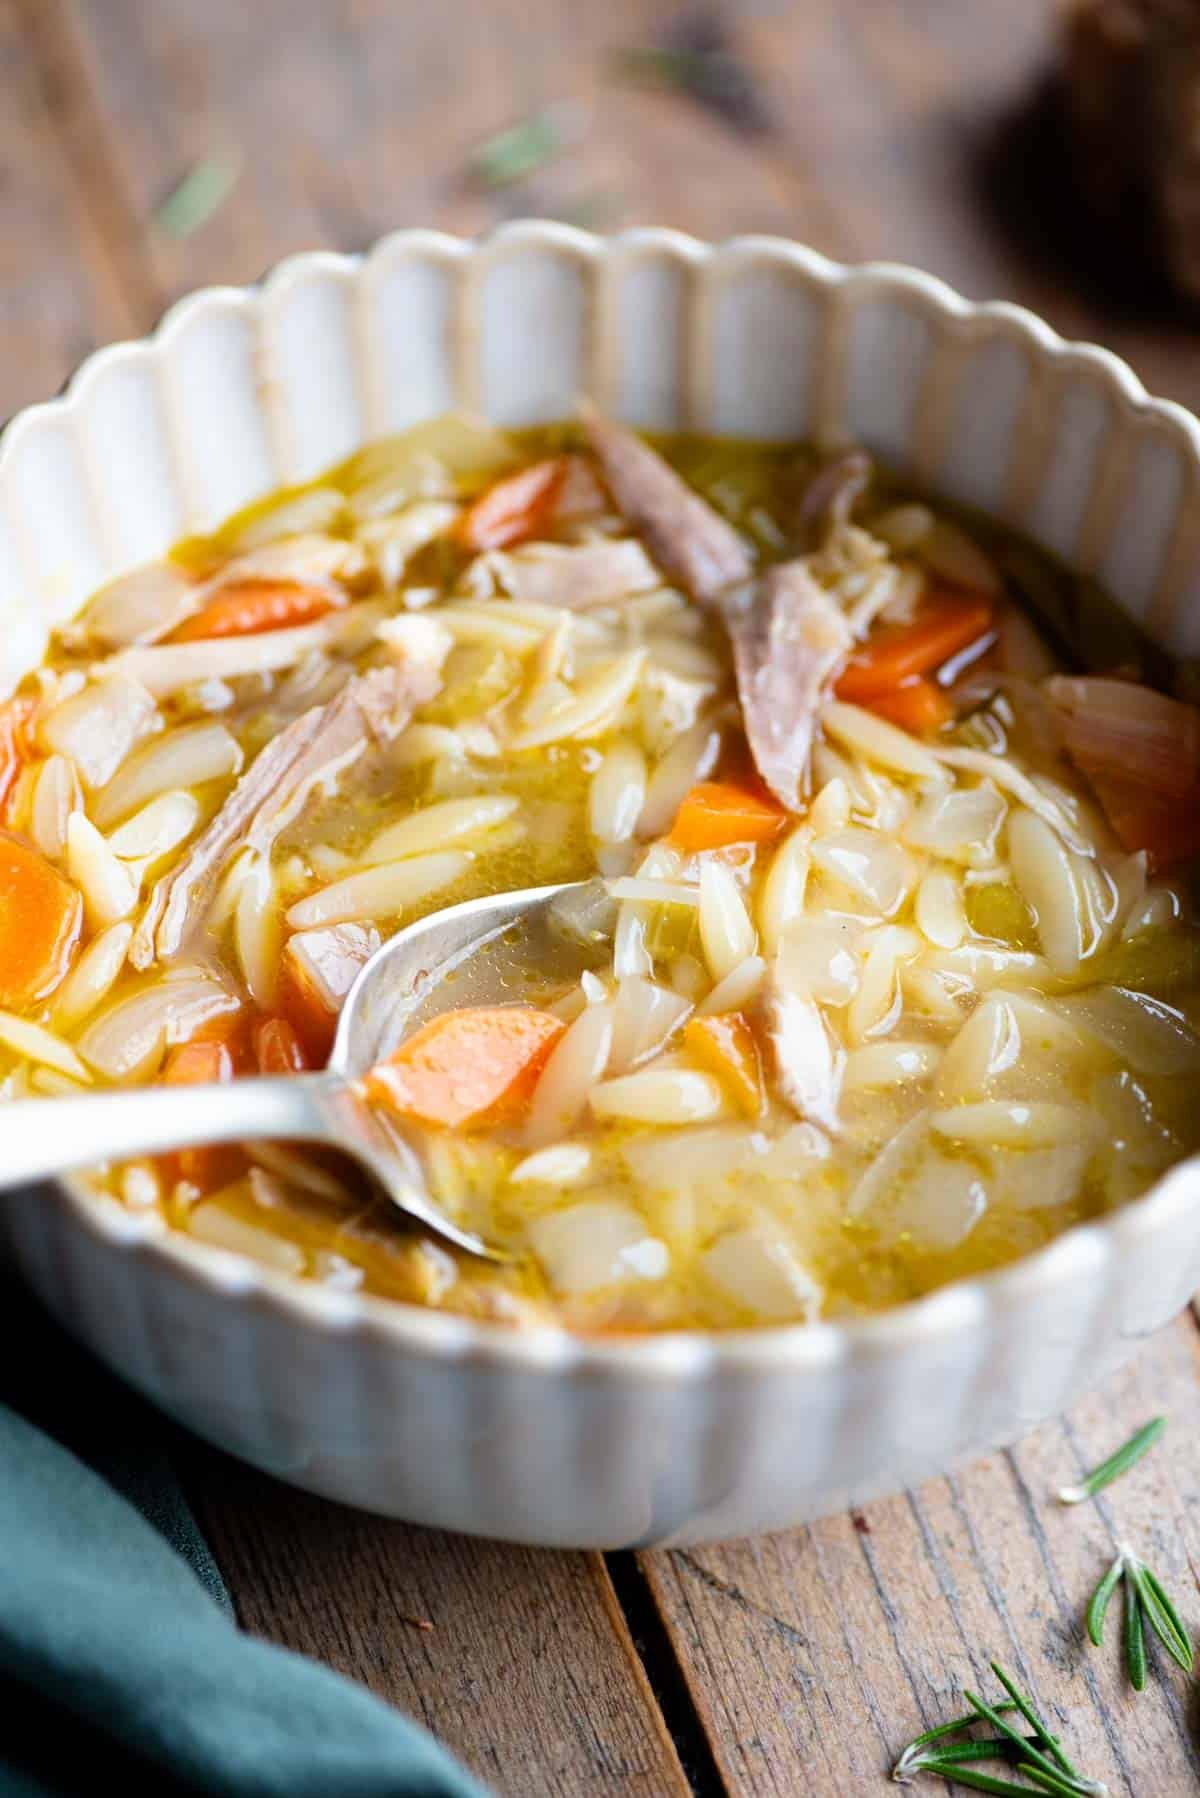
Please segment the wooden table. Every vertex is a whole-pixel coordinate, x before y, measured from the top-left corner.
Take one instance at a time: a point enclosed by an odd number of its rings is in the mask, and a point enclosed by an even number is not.
[[[657,221],[701,232],[781,231],[840,256],[909,259],[976,295],[1024,299],[1067,333],[1101,339],[1129,358],[1152,389],[1200,403],[1200,359],[1192,327],[1082,241],[1052,164],[1053,132],[1037,96],[1052,55],[1051,0],[730,0],[705,22],[662,0],[437,0],[0,0],[0,414],[53,391],[84,353],[110,337],[143,333],[170,300],[201,282],[251,280],[282,254],[322,244],[354,249],[403,222],[472,230],[525,210],[604,226]],[[1011,1450],[897,1499],[787,1535],[727,1547],[602,1556],[539,1553],[404,1528],[307,1498],[200,1449],[193,1468],[194,1497],[247,1627],[327,1660],[422,1720],[502,1794],[872,1794],[905,1739],[959,1707],[954,1694],[998,1657],[1033,1690],[1087,1769],[1118,1794],[1191,1793],[1200,1770],[1196,1698],[1180,1674],[1158,1667],[1141,1696],[1126,1688],[1115,1643],[1098,1653],[1082,1643],[1081,1606],[1119,1537],[1129,1532],[1200,1624],[1194,1567],[1200,1554],[1200,1341],[1190,1314],[1145,1347],[1134,1366],[1076,1410]],[[748,76],[723,109],[615,78],[614,52],[674,40],[701,44],[715,17]],[[568,147],[516,187],[483,189],[465,173],[482,138],[552,103]],[[1099,1505],[1066,1512],[1049,1494],[1158,1410],[1173,1420],[1163,1445]],[[211,156],[240,156],[243,172],[227,203],[195,233],[173,241],[154,215],[187,169]]]

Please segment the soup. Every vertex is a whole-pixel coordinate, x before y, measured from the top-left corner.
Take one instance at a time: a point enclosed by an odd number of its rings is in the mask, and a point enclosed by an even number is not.
[[[279,1144],[193,1150],[95,1173],[109,1199],[296,1276],[516,1323],[557,1318],[578,1329],[724,1328],[869,1313],[1007,1261],[1141,1193],[1200,1140],[1195,1093],[1200,962],[1187,885],[1200,840],[1200,715],[1102,597],[1005,532],[909,494],[863,454],[688,439],[649,444],[591,414],[562,427],[512,435],[450,417],[364,451],[311,487],[279,494],[98,593],[0,713],[0,1095],[23,1097],[153,1081],[204,1082],[321,1066],[352,979],[384,937],[437,908],[500,889],[588,880],[557,907],[555,953],[515,978],[511,964],[416,1029],[366,1085],[420,1153],[434,1197],[454,1220],[512,1252],[506,1267],[461,1258],[407,1228],[338,1159]],[[1060,654],[1098,672],[1058,673]]]

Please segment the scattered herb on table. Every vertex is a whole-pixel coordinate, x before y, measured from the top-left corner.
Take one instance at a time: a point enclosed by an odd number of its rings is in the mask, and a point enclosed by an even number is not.
[[[1107,1798],[1107,1786],[1079,1772],[1026,1697],[995,1661],[991,1668],[1008,1697],[993,1706],[968,1690],[964,1692],[971,1713],[924,1732],[905,1747],[893,1769],[893,1779],[905,1785],[922,1772],[971,1789],[1003,1795],[1027,1794],[1033,1791],[1054,1794],[1056,1798]],[[987,1763],[1023,1775],[1032,1785],[982,1770]],[[970,1737],[964,1733],[983,1721],[996,1733],[983,1737]],[[1029,1729],[1028,1735],[1009,1720],[1014,1711]]]
[[[1057,1497],[1064,1505],[1075,1505],[1093,1497],[1137,1463],[1161,1437],[1167,1427],[1165,1418],[1157,1417],[1145,1425],[1107,1459],[1077,1484],[1065,1486],[1058,1490]]]
[[[1094,1645],[1101,1645],[1106,1614],[1117,1583],[1123,1583],[1124,1617],[1123,1635],[1128,1675],[1135,1689],[1142,1690],[1146,1682],[1146,1651],[1145,1628],[1147,1623],[1172,1658],[1189,1674],[1193,1669],[1194,1651],[1190,1636],[1175,1607],[1156,1575],[1124,1544],[1120,1544],[1116,1558],[1094,1591],[1086,1613],[1087,1632]]]
[[[630,47],[616,51],[610,63],[617,78],[684,94],[748,135],[759,135],[770,129],[770,119],[757,78],[731,47],[721,20],[707,11],[681,20],[662,45]]]
[[[564,143],[563,124],[559,109],[547,108],[530,115],[488,138],[475,149],[468,162],[468,173],[477,185],[490,189],[498,189],[518,182],[537,172],[560,151]]]
[[[229,197],[240,175],[240,160],[234,157],[213,155],[194,164],[155,213],[155,223],[164,234],[179,240],[189,237],[209,221]]]

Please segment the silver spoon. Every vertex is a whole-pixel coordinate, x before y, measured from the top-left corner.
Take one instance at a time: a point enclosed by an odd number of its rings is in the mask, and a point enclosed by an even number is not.
[[[189,1087],[155,1087],[0,1104],[0,1191],[105,1161],[220,1142],[294,1138],[336,1148],[350,1154],[370,1173],[398,1210],[446,1242],[485,1259],[503,1261],[511,1258],[444,1216],[429,1193],[419,1158],[390,1120],[364,1102],[352,1082],[395,1050],[410,1026],[456,1004],[511,998],[506,979],[519,989],[520,969],[541,970],[564,948],[552,922],[554,902],[592,883],[567,883],[484,897],[432,914],[394,935],[362,968],[344,1004],[327,1068],[322,1072]],[[469,965],[480,949],[509,937],[513,944],[473,970]]]

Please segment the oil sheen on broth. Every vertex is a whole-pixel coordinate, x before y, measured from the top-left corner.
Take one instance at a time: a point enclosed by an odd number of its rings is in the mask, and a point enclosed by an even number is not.
[[[310,487],[276,495],[99,594],[0,713],[0,1094],[20,1096],[136,1082],[217,1080],[319,1065],[356,968],[386,934],[437,908],[499,889],[593,879],[556,918],[554,951],[529,964],[508,945],[446,993],[370,1087],[413,1139],[446,1212],[515,1253],[510,1268],[484,1268],[408,1232],[339,1160],[287,1145],[195,1150],[98,1172],[105,1201],[159,1213],[170,1226],[299,1276],[518,1324],[557,1316],[578,1329],[724,1328],[870,1313],[1030,1252],[1073,1224],[1135,1197],[1196,1144],[1198,950],[1188,888],[1200,836],[1200,722],[1186,685],[1094,590],[996,526],[913,496],[862,455],[690,438],[646,443],[593,418],[517,435],[450,417],[369,448]],[[47,922],[31,949],[11,920],[36,894]]]

